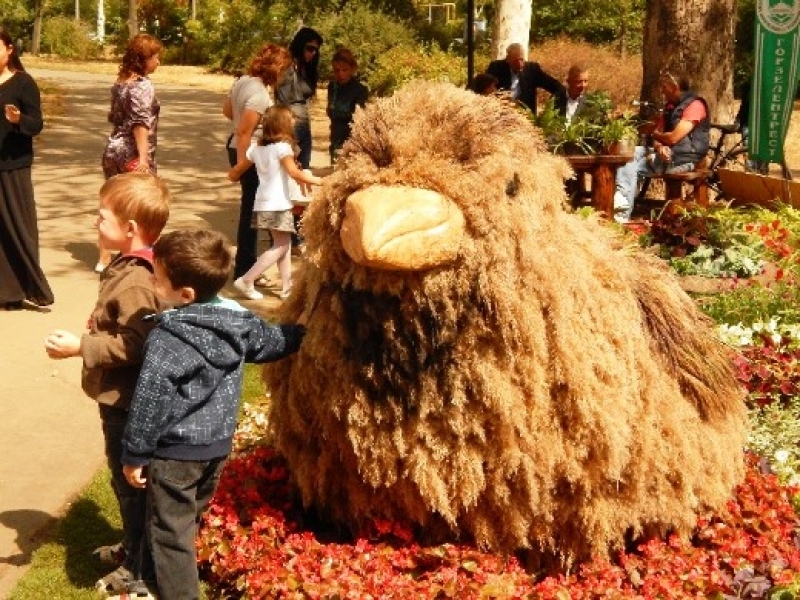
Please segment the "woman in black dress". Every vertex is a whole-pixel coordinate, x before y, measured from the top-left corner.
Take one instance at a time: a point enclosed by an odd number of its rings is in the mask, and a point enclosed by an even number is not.
[[[8,32],[0,30],[0,103],[3,107],[0,123],[0,307],[7,309],[21,309],[26,301],[41,307],[52,304],[54,297],[39,263],[38,227],[31,173],[33,158],[33,139],[43,128],[39,89],[31,76],[25,72]]]

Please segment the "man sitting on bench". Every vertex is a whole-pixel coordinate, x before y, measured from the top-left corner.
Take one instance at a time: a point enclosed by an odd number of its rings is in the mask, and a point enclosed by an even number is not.
[[[619,222],[626,222],[630,219],[638,187],[638,177],[655,174],[690,172],[708,154],[710,121],[706,101],[692,90],[688,78],[682,75],[677,78],[667,71],[663,71],[660,78],[661,90],[666,101],[663,117],[663,128],[652,133],[653,143],[652,149],[642,146],[636,146],[633,160],[619,169],[616,175],[616,191],[614,197],[614,218]]]

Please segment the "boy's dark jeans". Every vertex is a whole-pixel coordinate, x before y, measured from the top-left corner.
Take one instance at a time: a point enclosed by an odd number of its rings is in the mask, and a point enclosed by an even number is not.
[[[208,461],[179,461],[154,458],[149,464],[147,474],[147,528],[148,544],[155,570],[158,592],[160,600],[196,600],[199,595],[199,580],[195,545],[198,525],[201,516],[214,494],[227,457],[221,457]]]
[[[109,468],[111,472],[111,484],[119,505],[123,528],[123,545],[127,555],[122,566],[129,570],[135,578],[150,579],[152,574],[142,572],[140,563],[141,553],[145,540],[146,497],[145,490],[135,488],[129,485],[123,473],[121,460],[123,435],[129,412],[119,408],[100,404],[99,409],[105,443],[105,451]]]
[[[234,279],[242,276],[251,268],[258,258],[258,231],[252,227],[252,216],[256,193],[258,186],[258,177],[255,166],[253,165],[243,173],[239,180],[241,188],[241,197],[237,235],[237,247],[234,266]],[[235,149],[227,148],[230,166],[235,166],[237,159],[237,153]]]

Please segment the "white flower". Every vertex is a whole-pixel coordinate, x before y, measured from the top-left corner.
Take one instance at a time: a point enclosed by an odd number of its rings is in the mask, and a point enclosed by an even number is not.
[[[717,332],[718,336],[721,341],[727,344],[735,346],[741,346],[752,345],[752,331],[739,323],[735,325],[723,324],[718,325]]]
[[[776,461],[780,463],[786,463],[790,456],[790,452],[787,450],[779,450],[774,453],[774,457]]]

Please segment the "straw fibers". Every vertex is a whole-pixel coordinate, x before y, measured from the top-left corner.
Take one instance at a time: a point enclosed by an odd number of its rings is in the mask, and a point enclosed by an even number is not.
[[[547,153],[539,134],[523,116],[493,98],[480,97],[447,84],[416,82],[356,113],[352,135],[335,170],[318,192],[303,221],[308,257],[279,319],[310,315],[306,339],[297,355],[265,367],[264,375],[272,395],[271,421],[279,449],[287,456],[306,505],[353,529],[372,517],[410,521],[433,538],[472,540],[482,547],[507,553],[522,548],[555,554],[568,561],[611,551],[635,536],[691,531],[698,511],[722,506],[743,474],[742,455],[746,421],[742,392],[733,377],[728,350],[714,339],[707,321],[659,261],[625,244],[608,228],[565,211],[564,178],[570,175],[565,161]],[[376,268],[357,264],[344,249],[340,233],[349,196],[378,186],[430,189],[451,200],[464,215],[465,229],[447,262],[420,270]],[[377,192],[370,202],[379,207],[382,196]]]

